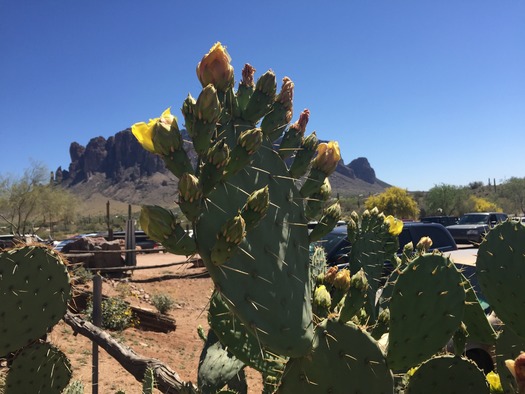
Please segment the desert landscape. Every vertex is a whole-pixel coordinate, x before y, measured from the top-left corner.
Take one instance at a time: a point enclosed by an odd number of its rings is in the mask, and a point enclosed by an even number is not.
[[[162,294],[171,297],[174,301],[174,307],[166,314],[175,320],[176,330],[166,333],[144,330],[139,327],[129,328],[121,332],[109,332],[113,337],[142,357],[157,359],[178,373],[182,380],[196,383],[199,358],[203,345],[202,339],[198,336],[197,329],[200,325],[207,331],[208,327],[207,318],[208,299],[213,289],[213,284],[204,267],[189,262],[183,257],[167,253],[137,254],[137,266],[166,265],[166,267],[136,270],[128,277],[117,279],[104,279],[102,286],[103,295],[124,297],[131,305],[157,312],[150,300],[154,295]],[[73,378],[83,382],[85,393],[91,393],[92,371],[92,341],[81,335],[74,335],[73,330],[62,320],[49,335],[50,341],[56,345],[68,356],[73,368]],[[142,385],[115,360],[103,350],[99,348],[99,393],[112,394],[120,390],[128,394],[142,393]],[[260,374],[255,371],[246,371],[250,393],[261,392]],[[86,283],[83,288],[77,290],[92,291],[92,284]]]

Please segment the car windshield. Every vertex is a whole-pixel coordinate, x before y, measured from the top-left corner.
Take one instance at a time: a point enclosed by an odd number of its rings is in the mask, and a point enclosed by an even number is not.
[[[488,222],[488,215],[476,214],[469,214],[461,217],[458,223],[459,224],[487,224]]]

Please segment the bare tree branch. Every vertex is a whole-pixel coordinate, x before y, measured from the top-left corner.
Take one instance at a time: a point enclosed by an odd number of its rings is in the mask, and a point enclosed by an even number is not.
[[[111,356],[138,381],[141,382],[148,367],[153,369],[156,382],[158,389],[164,393],[177,394],[198,394],[198,389],[190,382],[186,382],[182,381],[178,374],[160,361],[156,359],[142,357],[138,355],[131,349],[126,347],[119,343],[106,332],[71,312],[67,312],[63,319],[74,331],[88,338],[106,351]]]

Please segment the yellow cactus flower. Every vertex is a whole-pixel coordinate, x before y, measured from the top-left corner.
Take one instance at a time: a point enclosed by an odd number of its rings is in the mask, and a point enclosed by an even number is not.
[[[142,122],[135,123],[132,127],[132,132],[135,137],[142,146],[145,149],[153,153],[155,153],[153,141],[153,136],[154,128],[157,122],[167,125],[171,125],[171,124],[175,118],[171,113],[168,107],[162,114],[159,118],[150,119],[148,123]]]
[[[503,389],[501,383],[499,375],[492,371],[486,375],[486,380],[488,381],[490,388],[490,392],[493,393],[503,393]]]
[[[331,141],[327,143],[320,143],[317,148],[317,154],[312,163],[313,167],[318,169],[325,173],[328,177],[335,169],[338,163],[341,159],[341,156],[339,146],[337,141]]]
[[[234,70],[231,64],[231,59],[225,47],[219,42],[217,42],[197,65],[197,76],[203,87],[205,87],[209,84],[213,84],[217,90],[225,91],[233,85]]]
[[[388,215],[384,220],[389,226],[389,233],[392,235],[396,236],[400,234],[403,228],[403,222],[400,220],[396,218],[391,215]]]

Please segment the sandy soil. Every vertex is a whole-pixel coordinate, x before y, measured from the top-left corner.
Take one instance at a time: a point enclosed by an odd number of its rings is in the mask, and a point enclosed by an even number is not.
[[[137,266],[141,267],[162,264],[181,263],[177,265],[134,271],[131,277],[124,280],[104,280],[102,287],[103,294],[113,296],[118,295],[122,296],[133,305],[157,311],[149,300],[155,294],[169,295],[175,302],[175,307],[167,314],[176,320],[176,330],[169,333],[161,333],[132,328],[127,329],[122,332],[112,332],[113,336],[140,355],[158,359],[178,373],[184,381],[191,381],[196,383],[198,362],[203,343],[197,333],[197,326],[202,325],[207,332],[207,304],[214,285],[203,267],[195,267],[193,263],[185,263],[185,258],[167,253],[153,253],[137,255]],[[61,321],[50,334],[50,340],[65,352],[72,364],[74,378],[83,381],[86,393],[91,393],[92,357],[92,344],[88,339],[80,335],[74,336],[71,328]],[[100,372],[99,381],[99,393],[108,394],[121,390],[127,394],[142,393],[141,384],[104,351],[100,348],[99,363]],[[252,370],[247,370],[249,393],[261,393],[260,373]]]

